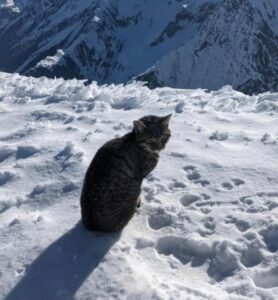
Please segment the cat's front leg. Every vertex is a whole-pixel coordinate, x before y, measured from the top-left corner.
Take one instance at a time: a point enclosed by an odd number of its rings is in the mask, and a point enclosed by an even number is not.
[[[141,206],[143,203],[143,196],[140,195],[137,200],[136,208],[137,206],[137,208],[141,207]]]

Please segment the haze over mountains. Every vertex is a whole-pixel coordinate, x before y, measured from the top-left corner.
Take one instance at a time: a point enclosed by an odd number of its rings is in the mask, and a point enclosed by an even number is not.
[[[139,0],[109,0],[105,1],[91,0],[35,0],[1,0],[0,5],[0,70],[6,72],[16,72],[37,77],[42,76],[96,80],[99,84],[108,83],[125,83],[135,78],[149,82],[149,86],[154,87],[163,85],[179,88],[205,88],[215,90],[227,85],[249,94],[278,90],[278,2],[274,0],[156,0],[149,1]]]

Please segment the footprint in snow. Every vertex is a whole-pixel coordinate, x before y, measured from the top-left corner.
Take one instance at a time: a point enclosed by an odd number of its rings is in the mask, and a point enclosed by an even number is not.
[[[197,168],[196,167],[192,165],[188,165],[183,168],[185,171],[193,171]]]
[[[232,180],[235,186],[239,186],[245,184],[245,181],[241,179],[237,178],[233,178]]]
[[[242,232],[243,232],[247,231],[250,227],[250,226],[249,222],[248,222],[244,220],[236,220],[235,225],[238,230]]]
[[[164,211],[164,209],[157,209],[157,211],[153,212],[149,218],[148,220],[149,226],[151,229],[155,230],[159,230],[165,227],[167,227],[171,225],[173,221],[172,218],[172,216]]]
[[[9,148],[3,147],[5,148],[0,149],[0,163],[1,163],[12,156],[15,152],[15,151]]]
[[[186,188],[186,184],[180,181],[173,179],[173,182],[170,183],[169,186],[168,186],[171,191],[181,190]]]
[[[31,117],[37,121],[55,121],[64,122],[69,119],[70,116],[68,114],[56,112],[51,112],[43,110],[36,110],[31,113]]]
[[[211,140],[224,141],[228,139],[229,138],[229,134],[226,132],[222,132],[216,131],[212,133],[209,138]]]
[[[16,155],[16,159],[26,159],[34,155],[35,154],[40,152],[40,150],[32,146],[19,146],[17,149]]]
[[[81,161],[83,156],[83,152],[76,152],[74,148],[74,145],[70,143],[68,143],[68,145],[53,158],[59,163],[62,170],[63,171],[69,167]]]
[[[222,185],[222,187],[228,190],[232,190],[233,189],[233,185],[231,183],[227,182],[224,182],[220,185]]]
[[[210,244],[201,240],[194,240],[190,238],[185,238],[177,236],[165,236],[158,239],[156,247],[157,252],[165,257],[172,257],[166,260],[170,263],[173,257],[182,264],[186,264],[191,263],[191,267],[197,267],[203,265],[204,263],[208,263],[208,268],[207,272],[210,277],[217,281],[221,281],[230,276],[233,276],[236,271],[240,268],[237,258],[230,248],[227,242],[217,242]],[[228,260],[230,264],[226,264]]]
[[[187,158],[187,154],[179,152],[172,152],[171,151],[170,156],[177,158]]]
[[[235,217],[231,215],[227,215],[224,221],[225,224],[234,224],[239,231],[244,232],[248,230],[251,227],[248,221],[238,219]]]
[[[216,223],[213,217],[208,216],[202,220],[201,220],[203,227],[198,229],[199,234],[203,237],[214,234],[216,226]]]
[[[117,131],[122,130],[126,130],[124,131],[130,130],[133,128],[129,125],[125,125],[127,124],[121,122],[113,126],[113,129]]]
[[[36,185],[33,189],[31,193],[29,195],[30,198],[34,198],[38,195],[43,194],[47,188],[47,185]]]
[[[187,207],[188,206],[196,202],[201,199],[201,197],[197,195],[191,194],[187,194],[183,196],[180,200],[183,206]]]
[[[208,180],[204,179],[201,178],[201,174],[199,172],[196,168],[196,167],[192,165],[187,165],[189,166],[185,166],[183,169],[187,174],[187,179],[195,183],[196,184],[200,184],[204,187],[210,184],[210,182]]]
[[[245,267],[250,268],[256,266],[262,262],[263,258],[262,251],[261,253],[260,247],[258,243],[251,243],[242,253],[240,259],[241,262]]]
[[[274,192],[275,193],[267,193],[261,192],[263,193],[258,193],[254,195],[240,197],[240,199],[239,199],[242,204],[241,209],[246,212],[251,213],[256,213],[273,210],[278,207],[278,194]]]
[[[32,191],[29,195],[30,198],[35,198],[42,194],[43,194],[50,189],[51,189],[51,185],[47,184],[39,184],[34,187]],[[78,187],[77,185],[72,182],[66,182],[62,188],[62,192],[65,193],[69,193],[77,189]]]
[[[201,178],[201,176],[199,172],[195,170],[194,170],[187,175],[188,180],[197,180]]]
[[[267,247],[268,251],[274,253],[278,251],[278,224],[271,224],[265,229],[259,232],[262,236],[265,243]]]
[[[153,175],[155,174],[150,173],[146,178],[147,181],[150,182],[156,182],[154,181],[158,182],[161,180],[155,176]]]

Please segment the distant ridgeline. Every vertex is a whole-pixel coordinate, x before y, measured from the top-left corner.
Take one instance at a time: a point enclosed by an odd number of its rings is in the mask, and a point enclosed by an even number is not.
[[[212,90],[218,89],[225,85],[230,85],[235,89],[250,94],[268,91],[278,91],[278,0],[154,0],[150,1],[138,0],[112,0],[108,1],[92,0],[0,0],[0,70],[6,72],[15,72],[36,77],[40,76],[87,79],[96,81],[100,84],[108,83],[125,83],[134,79],[147,81],[149,87],[166,86],[181,88],[206,88]]]

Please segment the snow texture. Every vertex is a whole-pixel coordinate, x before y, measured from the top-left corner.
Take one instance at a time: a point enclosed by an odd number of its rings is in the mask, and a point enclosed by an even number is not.
[[[278,299],[278,159],[278,131],[277,126],[278,94],[266,93],[251,97],[235,91],[228,87],[210,93],[204,90],[186,90],[166,88],[151,90],[139,84],[99,86],[94,82],[86,87],[82,81],[23,77],[0,72],[0,298],[9,300],[102,299],[194,299],[273,300]],[[171,121],[172,138],[161,156],[158,166],[144,181],[142,191],[144,203],[126,228],[120,234],[102,234],[85,230],[80,222],[79,196],[85,172],[97,149],[106,141],[130,131],[133,120],[148,114],[164,115],[173,113]]]

